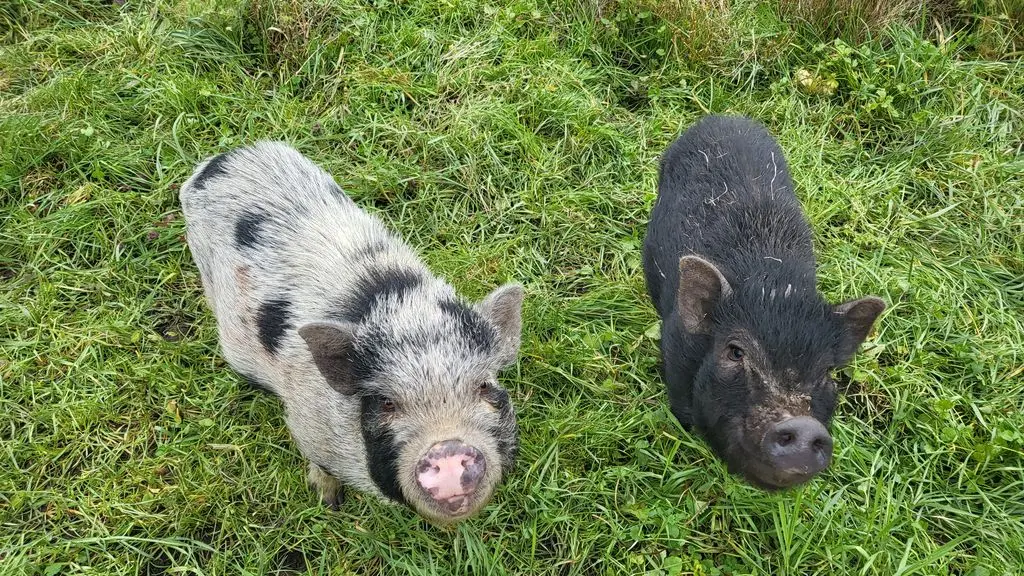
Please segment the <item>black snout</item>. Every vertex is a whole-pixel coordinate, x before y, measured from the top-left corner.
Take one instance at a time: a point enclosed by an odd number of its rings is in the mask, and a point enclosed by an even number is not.
[[[779,473],[789,476],[796,482],[805,480],[828,467],[831,461],[833,442],[827,430],[818,420],[810,417],[800,416],[777,423],[770,428],[762,443],[762,449],[769,462]]]

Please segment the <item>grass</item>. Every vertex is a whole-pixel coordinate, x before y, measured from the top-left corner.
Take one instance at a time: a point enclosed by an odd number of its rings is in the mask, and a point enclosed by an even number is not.
[[[700,574],[1021,574],[1024,567],[1024,72],[1013,42],[993,43],[989,20],[1012,32],[1014,20],[986,15],[939,34],[919,20],[887,22],[862,43],[836,29],[784,18],[785,5],[704,0],[407,0],[101,1],[12,0],[0,8],[0,521],[0,574]],[[523,446],[519,468],[481,516],[450,531],[434,529],[405,510],[352,495],[339,513],[328,513],[304,484],[303,468],[275,400],[247,389],[224,364],[183,233],[176,191],[200,158],[260,138],[287,139],[327,168],[354,198],[405,236],[436,269],[472,298],[511,278],[528,286],[521,362],[503,376],[521,416]],[[682,431],[667,410],[657,367],[656,316],[644,293],[639,249],[654,194],[658,154],[687,126],[707,112],[745,113],[765,121],[787,152],[800,197],[815,228],[822,291],[832,300],[879,293],[891,306],[842,380],[844,392],[833,427],[838,452],[831,470],[802,489],[770,496],[731,478],[700,440]]]

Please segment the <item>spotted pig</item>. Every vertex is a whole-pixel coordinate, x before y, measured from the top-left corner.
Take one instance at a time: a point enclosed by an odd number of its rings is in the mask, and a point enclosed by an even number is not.
[[[216,318],[220,348],[229,365],[246,379],[275,394],[283,404],[290,434],[309,464],[308,478],[329,507],[341,503],[343,485],[408,507],[429,520],[441,524],[457,522],[481,510],[514,463],[518,445],[517,423],[509,395],[498,383],[496,373],[515,362],[520,342],[523,289],[517,284],[505,284],[474,305],[459,297],[450,285],[430,272],[412,249],[374,217],[360,209],[320,167],[285,143],[260,142],[213,157],[199,164],[179,193],[187,228],[187,242],[199,270],[206,299]]]

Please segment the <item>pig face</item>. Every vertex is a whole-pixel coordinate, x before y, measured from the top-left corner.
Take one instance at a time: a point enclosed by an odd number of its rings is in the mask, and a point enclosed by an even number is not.
[[[693,424],[734,473],[742,474],[751,484],[770,490],[791,487],[807,481],[829,466],[832,454],[832,440],[827,429],[836,401],[836,389],[830,373],[850,360],[886,304],[876,297],[866,297],[834,306],[822,299],[811,282],[800,286],[766,279],[763,283],[750,281],[734,290],[714,265],[694,255],[680,260],[680,284],[677,309],[683,328],[697,341],[703,357],[694,380],[692,404]]]
[[[384,496],[407,505],[427,519],[440,524],[453,523],[475,514],[488,502],[504,475],[512,469],[518,448],[516,419],[508,393],[497,383],[497,372],[515,361],[520,340],[522,289],[514,284],[499,288],[474,308],[453,299],[442,299],[429,314],[418,304],[406,310],[399,304],[388,312],[399,332],[369,323],[358,326],[337,322],[319,322],[300,327],[299,334],[304,338],[321,373],[336,392],[359,397],[362,436],[369,475]]]

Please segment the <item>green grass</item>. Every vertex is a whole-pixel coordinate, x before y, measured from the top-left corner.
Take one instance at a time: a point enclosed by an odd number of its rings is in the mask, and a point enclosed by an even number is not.
[[[919,19],[875,30],[867,44],[844,41],[756,2],[699,0],[411,0],[403,1],[196,0],[140,2],[11,0],[0,6],[0,555],[0,574],[524,574],[528,575],[695,574],[1021,574],[1024,567],[1024,70],[1011,41],[992,45],[991,25],[1012,33],[1013,21],[994,17],[937,34]],[[304,483],[304,470],[275,400],[247,389],[217,353],[215,332],[183,234],[176,189],[199,159],[258,138],[286,139],[327,168],[353,197],[404,235],[437,271],[474,299],[504,280],[521,280],[528,288],[521,362],[502,376],[520,413],[523,445],[519,467],[481,516],[445,532],[405,511],[353,494],[338,514],[325,510]],[[657,366],[656,316],[645,295],[639,250],[654,193],[658,154],[686,127],[706,112],[746,113],[762,120],[779,138],[816,234],[822,291],[833,301],[874,292],[891,303],[854,364],[842,374],[843,395],[833,424],[837,455],[829,472],[799,490],[769,496],[731,477],[700,440],[682,431],[667,409]]]

